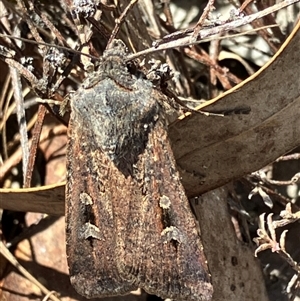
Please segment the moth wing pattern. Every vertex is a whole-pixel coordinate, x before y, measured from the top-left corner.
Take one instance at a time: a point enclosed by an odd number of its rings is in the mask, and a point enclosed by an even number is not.
[[[149,133],[146,146],[137,163],[136,169],[142,172],[125,179],[127,190],[120,194],[120,198],[113,201],[118,234],[118,255],[120,259],[118,263],[122,277],[132,280],[149,293],[158,295],[163,298],[173,298],[177,300],[196,300],[207,301],[212,299],[212,287],[204,254],[196,223],[192,213],[175,165],[175,160],[168,140],[166,128],[162,115],[160,116],[154,127]],[[120,212],[120,202],[126,210]],[[116,187],[125,185],[120,183],[113,183]]]
[[[105,160],[106,157],[100,155],[98,150],[95,150],[90,142],[92,138],[83,126],[75,122],[71,115],[70,123],[67,165],[66,206],[66,235],[67,239],[66,243],[68,263],[71,282],[77,292],[89,298],[100,296],[107,296],[125,294],[136,288],[129,282],[123,279],[119,274],[116,263],[116,249],[115,240],[116,232],[113,218],[112,205],[108,193],[104,193],[98,175],[102,171],[100,166],[107,166],[110,162]],[[102,198],[101,203],[98,198]]]

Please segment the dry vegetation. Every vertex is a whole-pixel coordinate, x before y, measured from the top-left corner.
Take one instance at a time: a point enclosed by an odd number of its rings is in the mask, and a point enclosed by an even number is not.
[[[97,63],[110,39],[115,36],[125,42],[135,60],[146,73],[158,60],[169,65],[173,76],[164,90],[183,116],[170,124],[169,134],[183,183],[199,222],[215,291],[213,300],[299,300],[299,252],[300,114],[299,54],[300,50],[299,17],[299,1],[255,1],[169,1],[91,1],[91,5],[80,6],[81,1],[62,0],[52,1],[18,1],[0,1],[0,131],[0,184],[1,231],[0,260],[0,300],[86,300],[74,291],[69,282],[65,251],[64,218],[65,147],[67,142],[68,107],[63,100],[70,97]],[[125,297],[115,297],[110,300],[150,300],[146,293],[139,291]],[[66,113],[61,115],[61,103]]]

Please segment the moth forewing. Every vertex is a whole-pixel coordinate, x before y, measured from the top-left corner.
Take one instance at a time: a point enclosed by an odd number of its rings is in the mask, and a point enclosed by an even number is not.
[[[103,296],[101,297],[116,295],[125,294],[137,288],[132,283],[125,280],[120,276],[117,268],[116,247],[115,239],[116,233],[112,209],[111,196],[103,191],[106,184],[102,179],[106,177],[108,183],[110,176],[108,167],[111,162],[107,157],[103,155],[94,141],[94,132],[87,126],[81,115],[77,114],[76,110],[72,110],[69,125],[69,139],[67,153],[67,172],[66,199],[66,219],[67,257],[71,282],[77,292],[89,298]],[[71,106],[78,105],[75,103],[81,99],[74,98]]]
[[[147,144],[136,165],[135,173],[127,179],[127,190],[123,194],[120,190],[120,198],[113,201],[118,236],[118,255],[120,259],[118,264],[122,277],[131,280],[151,294],[155,294],[163,298],[173,298],[177,300],[210,300],[212,295],[212,289],[207,265],[196,223],[191,210],[177,171],[174,159],[168,138],[163,113],[147,136]],[[125,209],[120,210],[120,202]]]

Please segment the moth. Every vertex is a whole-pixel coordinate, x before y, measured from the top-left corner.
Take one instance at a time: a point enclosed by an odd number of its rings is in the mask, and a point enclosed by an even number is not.
[[[126,294],[133,290],[139,288],[163,298],[173,298],[177,300],[211,300],[213,289],[198,229],[178,174],[175,161],[167,134],[167,127],[164,108],[162,104],[160,93],[154,88],[151,82],[140,75],[131,74],[128,70],[125,61],[127,54],[125,44],[116,39],[105,53],[98,69],[82,85],[71,99],[71,111],[67,152],[66,219],[67,254],[71,283],[79,293],[89,298]]]

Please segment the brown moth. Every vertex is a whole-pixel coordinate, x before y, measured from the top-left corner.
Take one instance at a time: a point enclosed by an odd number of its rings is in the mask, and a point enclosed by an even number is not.
[[[128,71],[125,63],[126,55],[126,48],[122,41],[115,40],[112,47],[105,52],[98,70],[89,77],[71,99],[71,114],[69,126],[69,139],[67,155],[66,216],[67,252],[71,281],[77,292],[89,298],[125,294],[140,287],[149,293],[178,300],[211,300],[213,290],[198,230],[180,179],[167,135],[167,128],[160,93],[154,89],[151,82],[143,78],[139,78]]]

